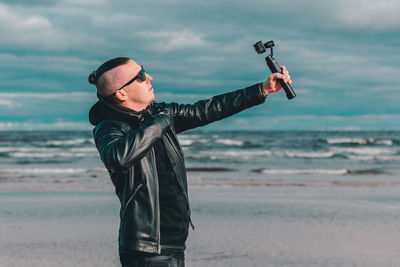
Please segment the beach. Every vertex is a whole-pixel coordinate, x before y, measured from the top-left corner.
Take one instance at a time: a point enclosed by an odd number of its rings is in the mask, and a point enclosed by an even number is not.
[[[393,266],[400,266],[400,198],[398,185],[369,183],[370,184],[311,183],[299,186],[292,183],[282,184],[225,186],[221,184],[217,185],[200,186],[193,182],[200,173],[192,173],[192,182],[189,186],[193,221],[196,227],[195,231],[191,231],[187,243],[186,266]],[[96,188],[83,183],[82,187],[86,186],[86,190],[73,190],[80,187],[78,182],[65,190],[65,184],[55,183],[44,191],[22,188],[18,191],[2,190],[0,194],[1,234],[1,266],[119,266],[117,241],[119,204],[111,186],[105,181],[104,185]]]
[[[400,141],[398,132],[192,132],[179,136],[185,156],[188,176],[189,194],[195,231],[190,230],[186,252],[186,266],[400,266]],[[119,266],[118,250],[119,202],[107,173],[99,158],[90,132],[0,132],[0,266],[10,267],[27,266]]]

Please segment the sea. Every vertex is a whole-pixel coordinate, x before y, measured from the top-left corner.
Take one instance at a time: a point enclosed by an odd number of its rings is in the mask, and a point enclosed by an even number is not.
[[[188,266],[377,266],[400,266],[400,211],[400,131],[202,131],[192,130],[178,135],[185,156],[194,231],[190,230],[185,255]],[[100,159],[90,131],[0,131],[0,206],[2,251],[0,261],[5,266],[120,266],[118,255],[119,202],[107,172]]]
[[[192,130],[178,135],[179,140],[185,156],[185,161],[190,184],[197,186],[270,186],[278,185],[297,186],[313,184],[335,183],[339,185],[350,181],[365,182],[369,179],[379,183],[398,182],[400,174],[400,131],[205,131]],[[107,173],[100,159],[90,131],[4,131],[0,132],[0,181],[27,181],[32,180],[61,181],[65,179],[74,182],[89,178],[100,183],[108,179]]]

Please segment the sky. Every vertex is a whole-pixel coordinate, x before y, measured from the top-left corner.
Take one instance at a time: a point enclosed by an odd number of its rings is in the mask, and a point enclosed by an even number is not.
[[[289,70],[297,97],[289,101],[282,90],[269,96],[264,104],[254,107],[227,119],[205,126],[206,130],[400,130],[400,87],[398,83],[400,70],[400,0],[340,0],[324,1],[298,0],[274,1],[267,0],[227,1],[195,1],[175,0],[141,1],[119,0],[0,0],[0,130],[75,129],[91,129],[88,119],[88,110],[96,101],[95,88],[87,82],[88,75],[102,63],[114,57],[124,56],[132,58],[144,67],[155,78],[152,82],[158,102],[169,101],[189,103],[252,85],[266,79],[270,73],[263,58],[268,54],[258,55],[252,47],[258,40],[275,42],[274,57]]]

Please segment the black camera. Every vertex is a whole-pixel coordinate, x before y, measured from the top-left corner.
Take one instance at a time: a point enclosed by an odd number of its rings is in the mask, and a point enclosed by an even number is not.
[[[265,58],[266,62],[272,73],[281,72],[281,69],[277,61],[273,57],[273,50],[274,44],[273,40],[264,43],[260,41],[253,45],[253,46],[258,54],[261,54],[267,51],[267,49],[270,49],[270,55],[269,55]],[[296,95],[291,86],[283,81],[282,79],[278,79],[283,88],[286,93],[287,97],[289,100],[295,97]]]

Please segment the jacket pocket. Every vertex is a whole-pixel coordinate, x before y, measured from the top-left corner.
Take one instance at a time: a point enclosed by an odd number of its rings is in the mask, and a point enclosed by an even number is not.
[[[121,220],[122,220],[130,204],[135,197],[139,191],[143,186],[142,182],[141,184],[140,184],[136,187],[134,191],[127,201],[123,209],[121,209],[120,216]]]

